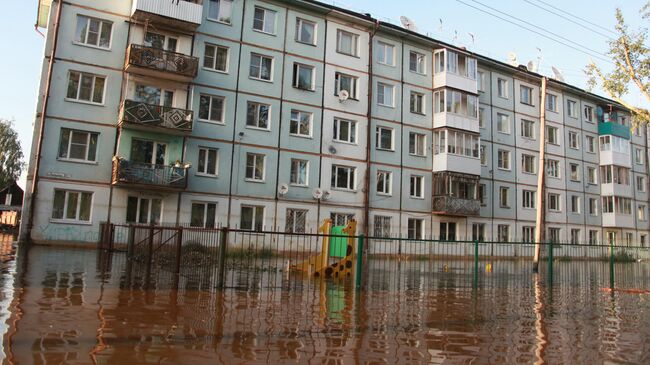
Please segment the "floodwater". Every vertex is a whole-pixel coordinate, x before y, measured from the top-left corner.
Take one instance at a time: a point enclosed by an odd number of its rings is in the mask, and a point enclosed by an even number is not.
[[[474,289],[470,282],[445,274],[427,281],[417,280],[417,270],[404,272],[401,279],[391,278],[388,285],[380,285],[386,273],[370,275],[367,291],[356,292],[348,283],[336,284],[305,280],[302,285],[283,288],[250,287],[246,290],[237,289],[215,290],[184,281],[177,290],[164,283],[144,284],[139,280],[128,281],[124,274],[125,261],[120,254],[105,259],[93,250],[36,247],[14,254],[8,237],[0,254],[0,298],[4,364],[15,364],[412,364],[650,364],[650,296],[639,291],[603,291],[602,263],[568,262],[564,271],[558,271],[551,286],[545,275],[504,276],[490,285],[481,285]],[[626,274],[630,286],[647,285],[650,269],[643,263],[633,263],[635,269]],[[588,279],[564,276],[585,273]],[[637,280],[629,275],[646,275]]]

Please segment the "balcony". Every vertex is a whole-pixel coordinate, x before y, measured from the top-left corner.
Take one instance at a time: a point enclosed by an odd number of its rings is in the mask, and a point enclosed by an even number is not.
[[[178,0],[174,1],[168,0],[133,0],[131,14],[132,18],[138,21],[148,21],[155,24],[163,25],[185,31],[195,31],[197,27],[201,24],[203,6],[201,0]]]
[[[165,78],[173,81],[188,82],[195,78],[197,74],[199,61],[198,58],[179,53],[159,49],[135,44],[131,44],[128,50],[126,60],[125,71],[146,76]]]
[[[135,163],[116,156],[113,158],[112,173],[112,184],[114,185],[127,187],[142,188],[149,190],[153,190],[173,192],[185,190],[187,186],[187,178],[189,166],[185,165],[159,165]]]
[[[599,135],[612,135],[620,137],[629,140],[631,137],[630,127],[620,124],[616,122],[602,122],[598,124],[598,131]]]
[[[445,112],[434,113],[433,125],[434,129],[441,128],[452,128],[478,133],[480,132],[478,117],[472,117],[460,114],[449,112],[443,111]]]
[[[127,99],[123,103],[120,109],[119,122],[121,126],[146,131],[155,131],[168,134],[181,135],[187,135],[192,132],[193,124],[193,111],[183,109],[150,104]]]
[[[432,212],[435,214],[462,216],[478,216],[480,212],[480,202],[475,199],[465,199],[448,196],[433,196],[432,205]]]
[[[602,226],[608,228],[612,227],[617,228],[635,228],[635,220],[632,214],[612,213],[602,213]]]
[[[600,183],[601,191],[601,195],[604,196],[614,196],[614,195],[626,197],[633,197],[632,185],[628,184],[627,185],[615,183]]]

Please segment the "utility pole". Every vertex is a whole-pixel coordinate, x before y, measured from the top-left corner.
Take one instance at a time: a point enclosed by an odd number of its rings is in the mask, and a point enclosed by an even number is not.
[[[546,96],[547,78],[542,76],[542,82],[540,100],[540,119],[539,148],[540,154],[539,154],[538,177],[536,196],[537,206],[536,215],[535,248],[533,264],[533,272],[538,272],[539,268],[540,244],[543,238],[544,226],[544,217],[545,203],[544,199],[545,165],[545,148],[546,144],[545,137],[545,129],[546,125],[545,116],[545,106]]]

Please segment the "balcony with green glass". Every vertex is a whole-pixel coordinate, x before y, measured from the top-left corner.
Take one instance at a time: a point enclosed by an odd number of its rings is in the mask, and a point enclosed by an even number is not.
[[[620,137],[629,140],[631,137],[630,127],[613,121],[609,121],[607,122],[602,122],[598,123],[598,131],[599,135],[612,135]]]

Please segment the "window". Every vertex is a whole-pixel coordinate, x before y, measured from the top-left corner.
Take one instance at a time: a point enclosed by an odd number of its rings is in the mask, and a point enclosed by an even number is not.
[[[559,228],[549,228],[548,231],[548,239],[550,243],[559,243],[560,239],[560,234],[561,232]]]
[[[158,224],[161,222],[162,214],[162,200],[155,198],[148,198],[129,196],[127,200],[127,204],[126,221],[131,223],[152,224]]]
[[[585,106],[584,109],[584,117],[587,122],[593,123],[594,117],[594,110],[592,106]]]
[[[509,188],[507,187],[500,187],[499,193],[499,197],[500,207],[504,208],[508,208],[510,207],[509,202],[509,196],[508,198],[509,192]]]
[[[394,150],[393,141],[393,129],[384,127],[376,127],[376,148],[384,150]]]
[[[346,226],[349,221],[353,219],[354,219],[354,214],[338,213],[333,212],[329,214],[334,226]]]
[[[424,238],[424,219],[408,218],[408,231],[407,233],[408,239],[415,239],[415,240]]]
[[[580,240],[580,229],[571,229],[570,232],[570,243],[574,245],[575,245],[579,244]]]
[[[75,37],[75,42],[100,48],[109,49],[111,45],[112,22],[80,15],[77,15],[77,25]]]
[[[74,100],[98,104],[103,104],[104,100],[105,81],[105,77],[91,74],[74,71],[69,71],[69,77],[66,98],[70,100]]]
[[[374,218],[374,236],[379,237],[386,238],[391,236],[392,217],[387,216],[383,216],[376,215]]]
[[[435,131],[433,135],[434,139],[434,154],[442,153],[446,153],[469,157],[480,159],[479,153],[480,154],[479,148],[480,138],[478,135],[473,134],[450,129],[450,130]]]
[[[557,99],[557,95],[547,93],[546,96],[546,110],[556,112],[558,111]]]
[[[522,229],[522,241],[527,243],[531,243],[535,241],[535,226],[523,226]]]
[[[597,175],[596,168],[594,167],[587,167],[588,179],[588,183],[591,184],[597,184]]]
[[[579,165],[574,163],[570,163],[569,165],[570,169],[570,180],[573,181],[578,182],[580,181],[579,166]]]
[[[535,207],[535,196],[536,192],[531,190],[523,190],[522,193],[522,207],[525,208],[529,208],[534,209]]]
[[[626,185],[630,185],[630,169],[620,166],[609,165],[607,166],[601,166],[600,169],[601,179],[601,183],[608,184],[614,183],[615,184]]]
[[[377,101],[379,105],[390,107],[394,107],[394,87],[395,86],[379,82],[377,85]]]
[[[638,215],[638,219],[641,221],[645,221],[647,220],[646,215],[646,206],[644,205],[638,205],[637,209]]]
[[[421,114],[425,114],[424,94],[416,92],[411,91],[410,96],[410,112],[412,113]]]
[[[308,210],[298,209],[293,209],[289,208],[286,212],[285,232],[290,233],[306,233],[306,225]]]
[[[312,91],[314,90],[314,68],[315,67],[297,63],[294,63],[293,72],[293,87],[298,89]]]
[[[504,79],[500,78],[497,78],[497,93],[499,97],[508,99],[509,98],[508,85],[508,81]]]
[[[205,43],[204,54],[203,67],[207,69],[222,72],[228,72],[229,48]]]
[[[395,47],[392,45],[384,42],[378,41],[377,48],[377,61],[378,63],[390,66],[395,66]]]
[[[344,90],[348,92],[349,98],[356,100],[357,98],[357,92],[358,78],[356,77],[337,72],[335,75],[335,95],[338,96],[340,92]]]
[[[500,113],[497,113],[497,131],[501,133],[508,134],[510,134],[510,119],[509,115],[504,114]]]
[[[569,147],[573,149],[579,149],[579,141],[577,132],[571,131],[569,131],[568,135],[569,143]]]
[[[266,9],[261,7],[255,6],[254,12],[253,27],[254,30],[270,34],[275,34],[276,12],[272,10]]]
[[[547,175],[551,177],[558,178],[560,177],[560,165],[558,160],[547,159],[546,164]]]
[[[589,245],[597,245],[598,243],[598,231],[596,230],[589,230],[588,237],[588,241]]]
[[[232,0],[209,0],[209,7],[207,19],[213,20],[224,23],[229,24],[231,23],[232,11]]]
[[[478,71],[477,74],[477,88],[479,92],[485,92],[486,83],[486,79],[485,74],[483,71]]]
[[[591,216],[595,216],[598,214],[597,203],[597,199],[595,198],[589,198],[589,213]]]
[[[551,144],[558,145],[559,145],[558,132],[558,127],[546,126],[546,142]]]
[[[356,143],[356,137],[357,133],[356,128],[356,121],[349,120],[338,118],[334,118],[334,123],[333,140],[340,142],[351,143]]]
[[[533,121],[522,119],[521,122],[521,136],[525,138],[532,139],[536,138],[535,137],[534,131],[535,123],[534,121]]]
[[[497,227],[497,238],[498,242],[508,242],[509,240],[509,228],[510,226],[506,224],[499,224]]]
[[[265,206],[255,206],[241,205],[240,225],[240,229],[246,230],[263,231],[264,227],[264,222]]]
[[[359,35],[352,33],[339,29],[337,32],[337,52],[340,53],[356,57],[358,56],[358,41]]]
[[[423,176],[411,175],[410,180],[410,197],[413,198],[423,199],[424,197],[424,178]]]
[[[313,114],[309,112],[300,111],[296,110],[291,110],[290,123],[290,129],[289,131],[291,135],[306,137],[311,137],[311,129]]]
[[[571,198],[571,212],[574,213],[579,214],[581,210],[580,207],[580,197],[576,195],[572,195]]]
[[[607,135],[603,136],[600,136],[600,151],[608,151],[613,150],[611,151],[617,152],[628,155],[630,154],[630,141],[620,137],[614,136]]]
[[[487,156],[488,158],[486,151],[486,147],[485,145],[481,145],[480,148],[480,164],[483,166],[487,166],[487,160],[488,162]]]
[[[426,74],[425,67],[426,69],[426,59],[425,55],[414,51],[410,51],[409,56],[409,71],[414,72],[421,74]]]
[[[487,193],[487,188],[485,184],[479,184],[478,186],[478,190],[477,194],[478,194],[477,198],[481,206],[485,206],[486,205]]]
[[[91,218],[91,212],[93,193],[89,192],[72,191],[55,189],[54,194],[52,213],[52,219],[61,220],[83,222],[90,222]]]
[[[61,133],[59,146],[58,159],[75,160],[92,162],[96,161],[97,145],[99,134],[85,131],[62,128]]]
[[[634,151],[635,152],[634,157],[635,163],[641,165],[643,164],[643,150],[640,148],[635,148]]]
[[[434,99],[435,113],[440,113],[445,112],[457,114],[474,119],[479,119],[479,103],[477,97],[464,92],[448,89],[434,92]]]
[[[528,105],[533,106],[533,90],[532,88],[527,86],[521,85],[520,88],[520,103]]]
[[[209,148],[199,147],[198,163],[197,174],[210,175],[214,176],[218,175],[218,150],[213,148]]]
[[[413,132],[409,132],[409,154],[422,157],[426,156],[426,136],[427,135]]]
[[[392,172],[379,170],[377,173],[377,193],[383,195],[392,195]]]
[[[630,246],[632,244],[633,240],[633,233],[627,232],[625,234],[625,241],[627,246]]]
[[[483,107],[479,107],[478,118],[479,124],[479,128],[485,128],[486,116],[485,108]]]
[[[595,153],[596,149],[596,140],[594,136],[586,136],[587,146],[587,152],[591,153]]]
[[[485,240],[485,235],[486,225],[483,223],[473,223],[472,226],[472,240],[476,242],[476,241],[481,242]]]
[[[607,197],[602,197],[602,212],[605,213],[614,213],[614,197],[610,196],[605,196]]]
[[[510,151],[499,149],[498,152],[498,168],[501,169],[506,170],[510,170]]]
[[[290,183],[293,185],[303,186],[307,186],[308,184],[309,161],[300,159],[291,159],[290,178]]]
[[[646,190],[646,188],[645,177],[641,176],[637,176],[636,179],[636,185],[637,191],[641,192],[645,192]]]
[[[245,175],[246,179],[256,181],[264,181],[265,175],[265,155],[261,154],[253,153],[246,153],[246,171]]]
[[[454,222],[440,222],[440,226],[439,239],[442,241],[452,242],[456,240],[456,223]]]
[[[217,203],[192,202],[191,208],[190,227],[212,228],[216,228],[217,207]]]
[[[332,165],[331,187],[339,189],[354,190],[355,186],[356,168],[348,166],[336,165]]]
[[[225,119],[224,114],[225,114],[225,110],[224,106],[225,98],[217,96],[204,95],[200,95],[199,114],[199,119],[201,120],[215,122],[220,123],[224,123]]]
[[[557,212],[561,211],[560,202],[560,195],[555,193],[548,193],[548,209],[551,211],[557,211]]]
[[[570,117],[575,118],[579,117],[578,116],[578,112],[577,105],[576,101],[571,100],[567,100],[567,113]]]
[[[534,174],[536,173],[535,164],[535,156],[532,155],[522,154],[522,171],[525,173]]]
[[[297,17],[296,24],[296,41],[302,43],[312,45],[316,45],[316,23],[303,19]]]
[[[266,81],[272,81],[273,67],[273,58],[271,57],[253,53],[251,53],[251,61],[249,71],[249,75],[251,78]]]
[[[256,128],[270,130],[270,105],[254,102],[247,102],[247,116],[246,123],[247,127],[251,127]]]
[[[647,235],[645,234],[641,234],[640,237],[640,247],[645,247],[646,245],[646,241]]]

